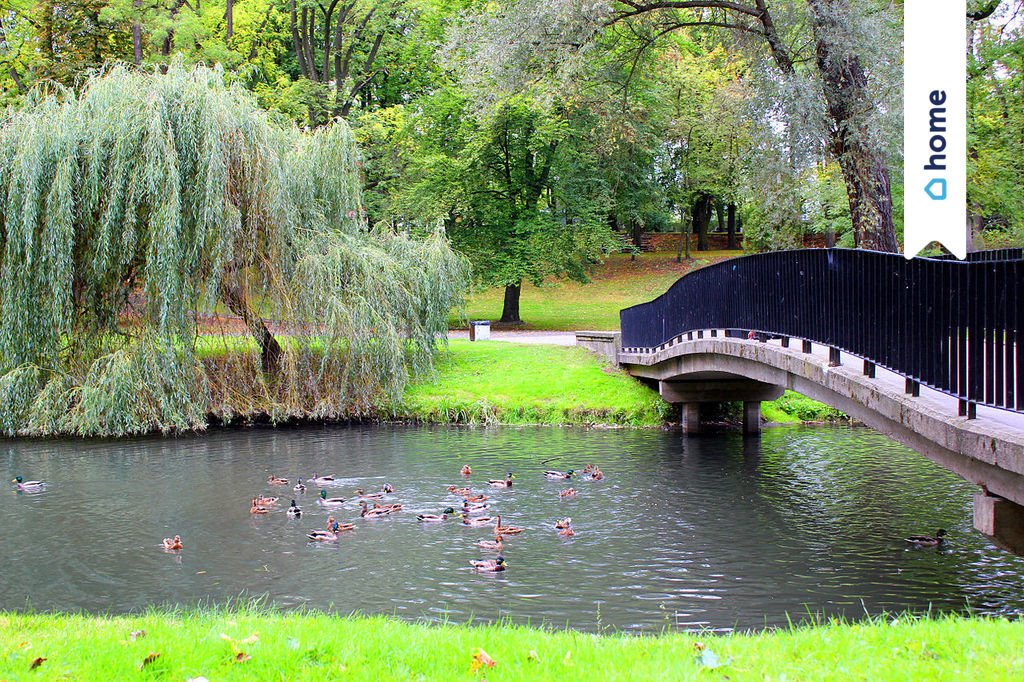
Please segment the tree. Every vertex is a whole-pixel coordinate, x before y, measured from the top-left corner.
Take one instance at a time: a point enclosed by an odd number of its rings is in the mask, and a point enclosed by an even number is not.
[[[493,79],[494,73],[515,81],[540,69],[573,67],[577,62],[565,57],[583,54],[608,27],[643,22],[654,23],[656,37],[697,26],[724,28],[741,37],[756,38],[776,66],[775,78],[789,79],[800,71],[805,60],[813,62],[822,112],[828,124],[829,151],[841,166],[847,190],[857,246],[895,252],[897,247],[887,155],[870,125],[879,107],[863,57],[868,49],[880,54],[862,33],[868,8],[873,12],[875,42],[884,42],[882,29],[899,23],[872,0],[792,0],[769,8],[765,0],[618,1],[607,3],[580,4],[572,0],[520,0],[497,7],[492,5],[469,22],[455,40],[467,50],[477,80]],[[814,53],[805,56],[796,46],[810,43]],[[806,22],[810,32],[800,30]],[[775,23],[781,15],[785,23]]]
[[[519,303],[524,280],[539,285],[549,278],[570,278],[585,282],[588,268],[617,244],[607,223],[607,188],[590,152],[595,141],[588,138],[594,122],[586,119],[586,113],[557,106],[548,110],[525,98],[515,98],[484,114],[474,116],[470,100],[452,88],[429,99],[421,115],[408,117],[408,126],[418,132],[402,200],[407,215],[435,216],[443,220],[454,245],[472,261],[476,278],[485,285],[505,287],[502,323],[522,324]]]
[[[270,118],[239,86],[226,86],[222,72],[201,68],[188,70],[177,60],[164,76],[118,67],[87,81],[80,93],[31,91],[24,107],[0,119],[0,339],[0,425],[7,433],[117,434],[202,427],[208,412],[228,418],[260,406],[272,417],[359,415],[400,394],[409,374],[429,369],[437,337],[446,333],[448,312],[461,296],[467,276],[466,266],[437,234],[418,240],[366,229],[362,219],[355,148],[349,128],[342,121],[308,134]],[[198,341],[199,317],[221,303],[241,318],[260,352],[253,354],[226,352],[237,345],[221,337],[222,353],[203,353]]]

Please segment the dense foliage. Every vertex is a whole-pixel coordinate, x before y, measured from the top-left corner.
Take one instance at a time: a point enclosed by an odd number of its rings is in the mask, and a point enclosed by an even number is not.
[[[226,86],[220,71],[171,64],[166,74],[148,74],[120,67],[91,78],[79,92],[57,88],[32,91],[21,109],[10,111],[0,123],[0,423],[7,433],[119,434],[160,429],[201,428],[208,413],[224,417],[263,411],[273,416],[345,416],[366,413],[383,399],[399,397],[408,374],[429,369],[437,337],[445,335],[448,311],[460,301],[468,268],[437,233],[420,240],[364,228],[355,147],[348,126],[340,121],[307,134],[269,115],[239,86]],[[203,314],[226,308],[237,315],[258,343],[260,354],[195,352]]]

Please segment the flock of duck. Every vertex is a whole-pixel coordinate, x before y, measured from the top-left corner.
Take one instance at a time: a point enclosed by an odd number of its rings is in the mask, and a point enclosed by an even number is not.
[[[417,519],[424,523],[436,523],[458,518],[463,525],[471,527],[494,527],[493,539],[481,540],[475,544],[480,548],[498,553],[497,558],[469,561],[474,569],[485,572],[503,571],[508,566],[503,556],[505,537],[521,534],[525,530],[520,527],[503,525],[500,514],[493,517],[487,515],[489,497],[468,487],[451,485],[447,489],[448,495],[462,498],[462,504],[458,511],[452,506],[448,506],[439,514],[418,514]],[[403,511],[403,503],[381,503],[384,497],[395,492],[393,486],[385,482],[380,491],[367,493],[359,487],[354,491],[355,499],[359,501],[361,519],[372,519],[384,517]],[[337,542],[342,534],[355,528],[354,524],[341,522],[332,515],[328,517],[326,528],[313,530],[306,535],[311,542]],[[326,510],[339,510],[347,500],[340,497],[329,497],[325,488],[337,484],[334,475],[319,476],[315,473],[306,481],[321,488],[316,503]],[[576,476],[583,480],[599,481],[605,478],[599,467],[588,463],[581,475],[570,469],[565,472],[550,470],[543,472],[546,478],[554,480],[569,480]],[[940,528],[935,535],[914,535],[904,539],[912,547],[937,547],[945,544],[947,532]],[[280,497],[259,495],[251,498],[250,513],[256,515],[267,514],[280,503]],[[12,482],[16,491],[28,493],[41,492],[48,484],[41,480],[25,480],[19,475]],[[576,536],[570,518],[555,520],[554,527],[563,539]],[[512,489],[515,476],[509,471],[505,478],[487,480],[489,488]],[[169,551],[181,551],[184,547],[180,534],[163,539],[162,547]],[[301,518],[302,511],[293,497],[286,513],[291,518]],[[289,486],[291,481],[272,474],[266,481],[270,486]],[[573,498],[578,492],[572,487],[558,491],[560,499]],[[300,478],[292,489],[298,495],[306,493],[306,486]],[[465,464],[459,473],[466,478],[472,475],[471,467]]]
[[[475,544],[482,549],[497,553],[497,558],[474,559],[469,562],[473,569],[483,572],[497,572],[505,570],[508,565],[503,555],[506,538],[524,532],[523,528],[502,523],[501,515],[489,516],[489,496],[465,486],[450,485],[447,489],[448,496],[462,499],[460,507],[448,506],[439,514],[422,513],[417,515],[418,521],[424,523],[440,523],[458,519],[462,525],[475,528],[493,527],[493,539],[484,539]],[[339,484],[334,475],[321,475],[315,474],[304,482],[299,478],[292,491],[298,496],[307,492],[307,484],[321,488],[315,501],[319,507],[335,512],[348,502],[358,501],[361,519],[373,519],[389,516],[404,511],[404,504],[397,502],[385,502],[384,498],[394,493],[394,487],[386,482],[379,491],[367,492],[360,488],[355,489],[352,498],[330,497],[325,489]],[[306,534],[311,543],[337,542],[342,534],[355,529],[355,524],[343,522],[332,514],[328,518],[325,528],[313,530]],[[577,476],[580,480],[600,481],[605,477],[599,466],[590,464],[579,475],[572,469],[565,472],[550,470],[544,472],[545,477],[552,480],[569,480]],[[281,503],[281,497],[258,494],[250,499],[250,513],[254,515],[268,514]],[[570,517],[555,520],[554,527],[560,537],[569,538],[576,536]],[[491,479],[487,481],[488,488],[513,489],[515,476],[509,471],[503,479]],[[163,548],[172,552],[184,549],[181,537],[176,535],[163,540]],[[290,480],[271,474],[266,481],[271,487],[291,486]],[[303,512],[293,497],[286,513],[291,518],[301,518]],[[558,491],[560,499],[573,498],[577,492],[573,487]],[[472,475],[472,468],[466,464],[459,472],[467,479]]]

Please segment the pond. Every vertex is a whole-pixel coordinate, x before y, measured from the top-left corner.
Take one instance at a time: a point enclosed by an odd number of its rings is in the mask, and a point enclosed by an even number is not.
[[[825,615],[861,616],[909,609],[1009,614],[1024,613],[1024,560],[1002,552],[971,529],[971,485],[867,428],[769,428],[758,440],[727,433],[688,438],[676,431],[527,428],[326,427],[226,430],[196,436],[110,441],[4,441],[0,468],[6,477],[44,478],[49,485],[36,495],[0,490],[0,608],[124,613],[151,605],[224,603],[237,598],[263,597],[284,609],[305,607],[457,622],[501,619],[588,630],[749,629]],[[268,475],[308,478],[315,472],[339,477],[329,494],[351,499],[355,488],[395,487],[387,501],[403,503],[403,512],[383,519],[360,519],[353,500],[334,514],[356,526],[336,543],[310,543],[305,534],[324,525],[329,513],[315,503],[318,487],[296,497],[304,512],[299,520],[285,515],[292,488],[270,488]],[[506,572],[476,573],[468,561],[496,556],[473,545],[491,533],[454,522],[423,524],[415,516],[460,504],[445,490],[454,483],[484,494],[504,523],[526,528],[505,542]],[[544,469],[578,469],[595,462],[606,475],[603,481],[576,480],[577,497],[563,501],[557,493],[567,485],[544,478]],[[951,542],[941,549],[910,549],[903,537],[948,528]],[[258,493],[281,495],[283,504],[266,515],[250,515],[250,499]],[[576,537],[563,540],[552,526],[561,517],[572,517]],[[485,482],[509,471],[516,475],[511,490],[490,489]],[[181,553],[162,550],[161,538],[180,533],[185,546]],[[458,473],[464,463],[473,467],[468,479]]]

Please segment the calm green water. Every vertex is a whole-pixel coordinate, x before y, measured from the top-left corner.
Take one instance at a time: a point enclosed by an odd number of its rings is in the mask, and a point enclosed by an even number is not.
[[[910,609],[1016,614],[1024,612],[1024,562],[991,546],[971,528],[971,486],[914,453],[867,429],[776,428],[753,440],[729,433],[688,439],[677,432],[540,428],[323,427],[288,430],[257,429],[225,431],[194,437],[141,439],[127,442],[57,441],[0,443],[0,470],[8,481],[17,474],[50,482],[38,495],[0,490],[0,609],[128,611],[154,604],[222,603],[234,597],[263,595],[284,608],[307,607],[455,621],[506,619],[586,629],[757,628],[815,614],[857,616]],[[341,478],[329,495],[349,498],[356,487],[377,488],[389,481],[407,510],[394,518],[359,520],[356,504],[346,504],[339,517],[357,525],[335,545],[311,545],[305,535],[329,516],[315,502],[316,487],[298,500],[305,513],[299,521],[286,518],[284,507],[262,518],[249,515],[249,498],[261,492],[292,496],[265,483],[268,474],[307,478],[316,472]],[[452,523],[425,526],[414,517],[455,503],[445,488],[465,481],[458,472],[464,462],[474,468],[468,484],[487,494],[504,521],[527,528],[506,543],[507,572],[481,575],[469,569],[469,560],[494,556],[473,546],[490,533]],[[542,477],[544,468],[580,468],[596,461],[607,476],[602,482],[577,481],[577,499],[563,502],[556,492],[565,485]],[[901,538],[934,531],[940,526],[950,530],[952,542],[942,550],[909,550]],[[561,540],[551,524],[564,515],[572,517],[577,537]],[[516,472],[512,490],[487,490],[484,480]],[[178,533],[186,550],[168,554],[159,545],[163,537]]]

